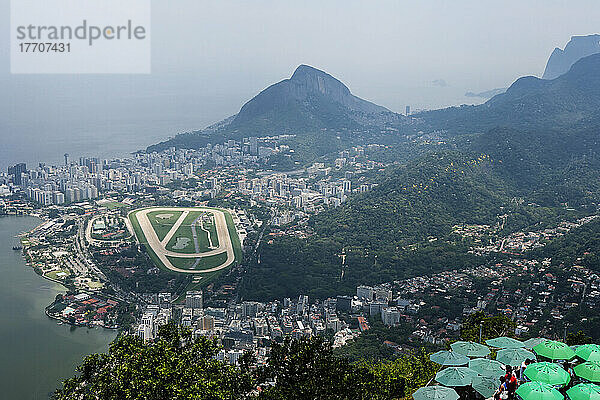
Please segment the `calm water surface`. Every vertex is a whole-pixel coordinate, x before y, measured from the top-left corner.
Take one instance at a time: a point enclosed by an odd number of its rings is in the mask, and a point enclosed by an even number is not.
[[[34,271],[24,263],[20,251],[12,251],[12,246],[18,243],[14,235],[32,228],[39,224],[39,220],[31,217],[0,217],[0,391],[0,399],[47,399],[64,378],[73,375],[76,366],[90,353],[106,351],[109,343],[116,337],[115,332],[99,329],[78,328],[72,331],[68,325],[59,325],[44,314],[44,309],[63,288],[36,275]]]

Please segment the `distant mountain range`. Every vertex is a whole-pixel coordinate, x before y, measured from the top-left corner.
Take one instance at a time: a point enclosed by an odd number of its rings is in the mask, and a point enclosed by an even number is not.
[[[530,76],[519,78],[503,93],[495,96],[482,105],[454,107],[417,114],[428,125],[434,129],[442,129],[456,134],[482,132],[497,127],[514,127],[525,129],[532,126],[540,127],[553,127],[573,124],[596,115],[600,102],[600,54],[595,54],[578,60],[568,72],[551,81]]]
[[[198,148],[210,143],[220,143],[228,139],[239,140],[244,137],[293,134],[298,137],[295,144],[300,143],[304,153],[312,155],[300,161],[309,161],[312,157],[339,150],[339,147],[349,146],[379,139],[382,128],[389,127],[400,133],[413,133],[418,130],[442,130],[454,134],[481,132],[497,127],[514,127],[522,129],[532,125],[540,127],[553,127],[573,124],[596,115],[600,102],[598,94],[600,90],[600,53],[582,58],[575,62],[567,72],[552,80],[529,76],[518,79],[503,93],[498,93],[482,105],[453,107],[418,114],[411,119],[353,95],[346,85],[327,73],[306,65],[300,65],[290,78],[269,86],[243,105],[239,113],[203,130],[181,134],[169,140],[149,147],[146,151],[160,151],[170,147],[185,148]],[[579,42],[589,43],[600,35],[574,37],[563,53],[567,55],[580,54],[583,47]],[[486,96],[503,89],[470,95]],[[331,142],[335,136],[339,140],[335,143]]]
[[[563,50],[559,48],[555,48],[548,61],[542,79],[554,79],[567,72],[573,64],[582,58],[593,54],[600,53],[600,35],[594,34],[595,35],[579,36],[573,36]]]
[[[194,148],[210,142],[217,143],[226,139],[239,139],[249,136],[264,136],[286,134],[302,135],[309,133],[313,134],[323,129],[351,131],[375,129],[388,125],[400,125],[407,119],[403,115],[392,112],[386,108],[362,99],[352,94],[347,86],[329,74],[308,65],[300,65],[290,78],[269,86],[242,106],[239,113],[206,129],[196,132],[181,134],[165,142],[149,147],[147,151],[158,151],[172,146]]]
[[[465,97],[475,97],[484,98],[488,99],[493,97],[506,91],[506,88],[495,88],[497,89],[493,89],[485,91],[479,92],[475,92],[469,91],[465,93]]]

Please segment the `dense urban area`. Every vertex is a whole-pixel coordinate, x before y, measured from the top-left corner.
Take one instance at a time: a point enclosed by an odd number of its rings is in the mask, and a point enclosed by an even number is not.
[[[84,157],[72,161],[66,153],[63,165],[14,166],[0,176],[0,211],[5,214],[40,216],[42,223],[30,232],[23,232],[14,249],[21,250],[29,265],[43,277],[63,284],[67,290],[45,309],[49,317],[77,326],[114,328],[152,342],[161,326],[171,322],[191,329],[195,337],[217,338],[222,347],[217,358],[234,365],[247,350],[255,354],[258,365],[266,363],[272,341],[282,342],[285,337],[299,338],[320,335],[331,339],[336,350],[354,357],[393,358],[424,346],[434,349],[458,338],[463,319],[479,311],[504,315],[515,322],[514,335],[525,337],[563,337],[582,322],[572,311],[600,306],[600,274],[576,263],[557,269],[541,251],[545,245],[599,218],[594,214],[534,231],[517,231],[502,237],[495,233],[508,215],[498,215],[498,225],[454,225],[452,234],[469,242],[466,254],[495,255],[492,262],[457,270],[448,265],[444,271],[405,279],[357,285],[353,294],[346,292],[324,298],[311,298],[306,294],[267,301],[247,301],[236,288],[250,258],[256,257],[260,242],[283,236],[308,238],[315,234],[308,221],[310,216],[341,205],[351,196],[371,190],[376,184],[374,178],[387,164],[369,159],[370,154],[381,149],[380,145],[356,146],[338,153],[340,157],[288,172],[274,172],[263,167],[271,155],[294,152],[289,146],[279,144],[278,137],[250,138],[237,142],[233,140],[195,150],[168,149],[158,153],[137,153],[126,159],[104,160]],[[229,208],[245,254],[241,262],[216,275],[190,277],[159,269],[137,238],[128,218],[129,211],[149,206],[216,206]],[[341,267],[345,265],[345,254],[339,254]]]
[[[573,397],[573,393],[600,389],[588,382],[600,382],[600,331],[600,118],[600,53],[576,56],[552,78],[523,77],[483,104],[401,114],[354,96],[340,80],[309,65],[299,65],[289,78],[269,86],[243,105],[238,113],[201,131],[184,132],[119,159],[65,154],[59,165],[19,163],[0,173],[0,214],[37,216],[39,225],[19,234],[10,245],[37,274],[63,288],[40,313],[77,333],[112,333],[116,337],[105,352],[89,355],[55,393],[55,399],[370,399],[461,400],[485,398],[535,400],[594,400],[598,397]],[[571,40],[583,43],[598,45],[597,35]]]

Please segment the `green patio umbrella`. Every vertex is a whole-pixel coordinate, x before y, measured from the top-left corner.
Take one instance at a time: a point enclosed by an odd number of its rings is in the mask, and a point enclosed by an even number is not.
[[[505,349],[510,348],[521,348],[525,345],[520,341],[513,338],[507,337],[499,337],[495,338],[486,340],[486,344],[492,347]]]
[[[524,343],[524,347],[527,349],[531,349],[537,345],[543,342],[548,340],[548,339],[536,337],[537,338],[531,338],[525,341]]]
[[[500,385],[499,378],[494,378],[479,376],[474,376],[473,380],[471,385],[473,389],[482,395],[485,399],[492,397]]]
[[[566,386],[570,381],[570,374],[557,364],[546,362],[539,362],[531,364],[525,369],[524,373],[527,378],[531,380],[546,383],[555,386]]]
[[[417,390],[412,396],[414,400],[458,400],[459,397],[455,390],[447,387],[441,386],[430,386],[426,387],[423,387]]]
[[[583,383],[575,386],[571,388],[566,392],[569,399],[574,400],[600,400],[600,387],[594,384],[588,383]]]
[[[536,360],[535,354],[523,348],[515,348],[513,349],[503,349],[498,351],[496,356],[496,360],[506,365],[515,366],[520,366],[522,362],[528,359]]]
[[[464,341],[458,341],[450,345],[452,350],[463,355],[471,357],[484,357],[490,354],[490,350],[487,346],[474,342],[468,341],[470,342]]]
[[[550,385],[540,382],[528,382],[523,384],[516,390],[516,394],[524,400],[563,400],[564,396],[557,390]]]
[[[435,377],[435,380],[439,383],[446,386],[466,386],[471,385],[473,377],[477,376],[477,372],[467,367],[448,367],[438,372]]]
[[[589,361],[600,361],[600,345],[594,344],[586,344],[584,345],[578,346],[575,352],[576,355],[584,360]]]
[[[444,351],[442,350],[430,355],[430,360],[444,366],[458,366],[468,364],[469,358],[464,355],[451,351]]]
[[[469,361],[468,367],[485,377],[496,378],[502,376],[505,371],[503,365],[499,361],[488,359],[479,358]]]
[[[533,351],[538,355],[554,360],[569,360],[575,356],[575,352],[567,345],[564,343],[552,340],[549,340],[542,342],[533,347]]]
[[[578,365],[574,369],[574,373],[579,377],[587,380],[591,382],[600,382],[600,361],[588,361]]]

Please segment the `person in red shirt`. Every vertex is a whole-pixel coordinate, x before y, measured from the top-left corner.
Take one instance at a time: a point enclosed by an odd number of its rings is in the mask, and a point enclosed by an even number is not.
[[[506,375],[504,376],[507,387],[509,394],[509,399],[513,399],[516,390],[518,385],[518,381],[512,370],[512,367],[507,365],[506,368]]]

